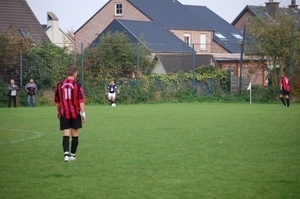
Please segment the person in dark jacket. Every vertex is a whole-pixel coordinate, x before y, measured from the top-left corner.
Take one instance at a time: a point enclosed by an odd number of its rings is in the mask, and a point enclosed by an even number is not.
[[[35,84],[33,79],[30,79],[30,82],[25,85],[25,89],[27,93],[27,107],[30,107],[32,105],[33,108],[35,105],[35,97],[37,90],[37,85]]]
[[[19,88],[15,83],[14,79],[12,79],[11,78],[10,83],[8,86],[8,95],[9,99],[8,106],[10,109],[11,105],[12,100],[14,103],[14,107],[17,107],[16,99],[17,93],[17,91]]]

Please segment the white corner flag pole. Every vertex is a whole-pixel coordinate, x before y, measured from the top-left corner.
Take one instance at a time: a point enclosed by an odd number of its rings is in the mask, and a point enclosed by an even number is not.
[[[251,90],[252,92],[251,86],[251,82],[250,82],[248,87],[247,90],[250,90],[250,105],[252,102],[252,97],[251,92],[252,94]]]

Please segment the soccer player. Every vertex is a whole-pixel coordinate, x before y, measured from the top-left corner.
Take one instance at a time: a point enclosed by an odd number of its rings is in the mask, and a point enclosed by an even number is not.
[[[283,104],[283,107],[289,107],[290,105],[289,95],[290,93],[290,82],[288,78],[286,77],[284,73],[281,73],[280,86],[280,94],[279,96]],[[285,103],[285,99],[282,97],[285,96],[286,100],[286,101]]]
[[[35,84],[33,79],[30,79],[30,82],[25,85],[25,89],[27,93],[27,107],[30,107],[31,102],[32,103],[32,107],[36,106],[35,105],[35,97],[37,90],[37,85]]]
[[[78,129],[82,128],[82,122],[86,122],[86,116],[84,102],[84,95],[83,88],[80,84],[75,81],[78,73],[76,67],[70,66],[67,70],[67,78],[63,80],[56,86],[55,93],[55,101],[57,109],[57,116],[60,122],[60,128],[63,132],[63,138],[62,143],[64,155],[64,161],[67,162],[72,160],[76,160],[75,154],[79,143],[78,138]],[[69,138],[71,134],[72,136],[71,149],[71,153],[69,153]]]
[[[115,106],[116,91],[119,95],[120,92],[117,85],[114,82],[114,80],[111,80],[106,89],[106,95],[108,95],[109,105],[113,106],[114,104]]]
[[[17,107],[16,98],[17,94],[17,90],[20,88],[15,84],[15,80],[13,78],[12,80],[11,78],[10,83],[8,86],[8,95],[9,99],[8,104],[9,109],[11,106],[11,102],[13,101],[15,109]]]

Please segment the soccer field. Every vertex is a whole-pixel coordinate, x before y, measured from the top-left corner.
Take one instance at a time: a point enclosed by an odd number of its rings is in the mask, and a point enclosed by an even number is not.
[[[118,107],[103,106],[86,106],[87,121],[79,133],[79,145],[76,155],[77,161],[63,162],[62,136],[56,116],[56,107],[44,107],[28,108],[24,107],[0,109],[0,199],[93,199],[97,198],[110,199],[122,198],[139,199],[164,199],[207,198],[211,199],[272,198],[300,198],[300,104],[292,104],[290,108],[282,108],[280,104],[240,104],[218,103],[167,103],[163,104],[116,105]]]

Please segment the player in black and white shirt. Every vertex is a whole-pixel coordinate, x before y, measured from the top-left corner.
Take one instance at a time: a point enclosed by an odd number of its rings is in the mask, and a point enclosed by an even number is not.
[[[114,82],[114,80],[111,80],[110,84],[107,85],[106,91],[106,95],[108,95],[109,105],[114,106],[115,106],[115,102],[116,92],[119,93],[120,93],[120,92],[117,85]]]

